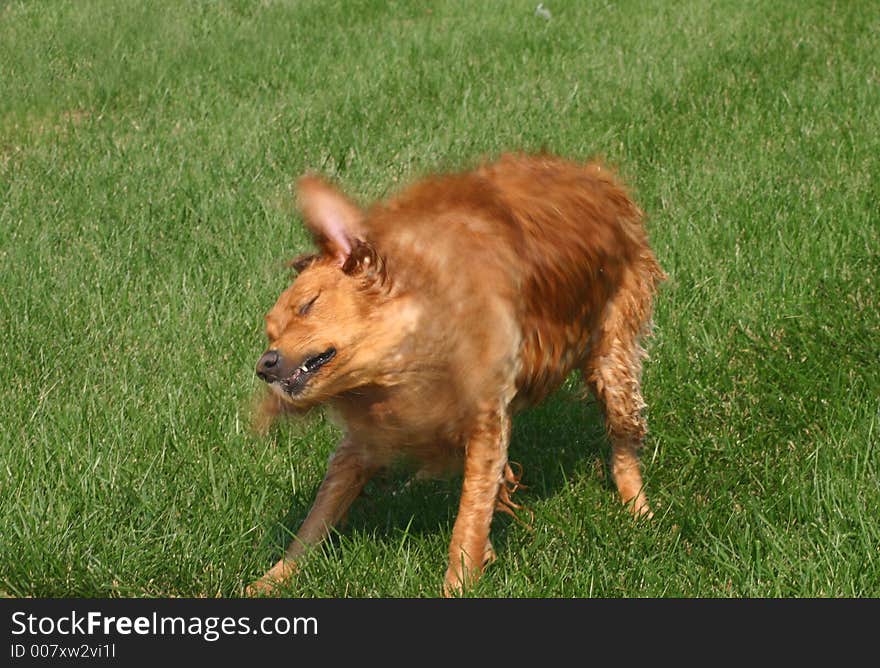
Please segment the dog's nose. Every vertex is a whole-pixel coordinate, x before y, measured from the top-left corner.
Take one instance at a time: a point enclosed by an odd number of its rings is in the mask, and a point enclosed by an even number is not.
[[[266,382],[271,382],[278,379],[278,370],[281,358],[277,350],[269,350],[260,357],[256,369],[256,375]]]

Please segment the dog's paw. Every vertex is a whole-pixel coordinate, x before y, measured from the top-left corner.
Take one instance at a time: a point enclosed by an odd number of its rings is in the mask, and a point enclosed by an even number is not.
[[[640,492],[636,497],[624,502],[632,516],[636,520],[650,520],[654,518],[654,513],[644,495]]]
[[[443,585],[442,592],[442,596],[445,598],[457,598],[462,596],[463,592],[463,587],[459,581],[451,582],[453,581],[446,580]]]
[[[281,585],[291,577],[296,570],[296,566],[293,561],[283,559],[278,561],[275,565],[260,578],[249,585],[245,591],[246,595],[250,597],[261,596],[270,596],[275,594]]]
[[[271,579],[264,576],[248,585],[245,590],[245,595],[248,597],[261,597],[270,596],[276,592],[279,584],[277,580]]]

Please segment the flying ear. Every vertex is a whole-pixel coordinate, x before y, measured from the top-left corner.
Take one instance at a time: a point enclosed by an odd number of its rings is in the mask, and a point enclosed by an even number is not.
[[[336,258],[340,266],[344,265],[358,241],[363,241],[365,237],[363,226],[364,213],[357,205],[333,186],[317,176],[306,175],[300,178],[297,184],[297,194],[298,206],[309,229],[323,253]]]

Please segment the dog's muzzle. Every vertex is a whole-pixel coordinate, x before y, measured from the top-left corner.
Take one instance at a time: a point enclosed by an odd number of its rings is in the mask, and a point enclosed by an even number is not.
[[[287,394],[294,395],[301,391],[310,378],[316,374],[322,367],[335,357],[336,353],[335,348],[331,348],[319,354],[308,357],[298,365],[294,367],[286,361],[278,350],[268,350],[261,357],[257,364],[256,371],[257,376],[267,383],[278,383]]]

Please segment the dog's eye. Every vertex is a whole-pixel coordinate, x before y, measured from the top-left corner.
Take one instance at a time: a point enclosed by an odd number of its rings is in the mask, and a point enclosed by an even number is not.
[[[300,306],[297,313],[301,316],[303,316],[307,314],[317,299],[319,295],[316,295]]]

